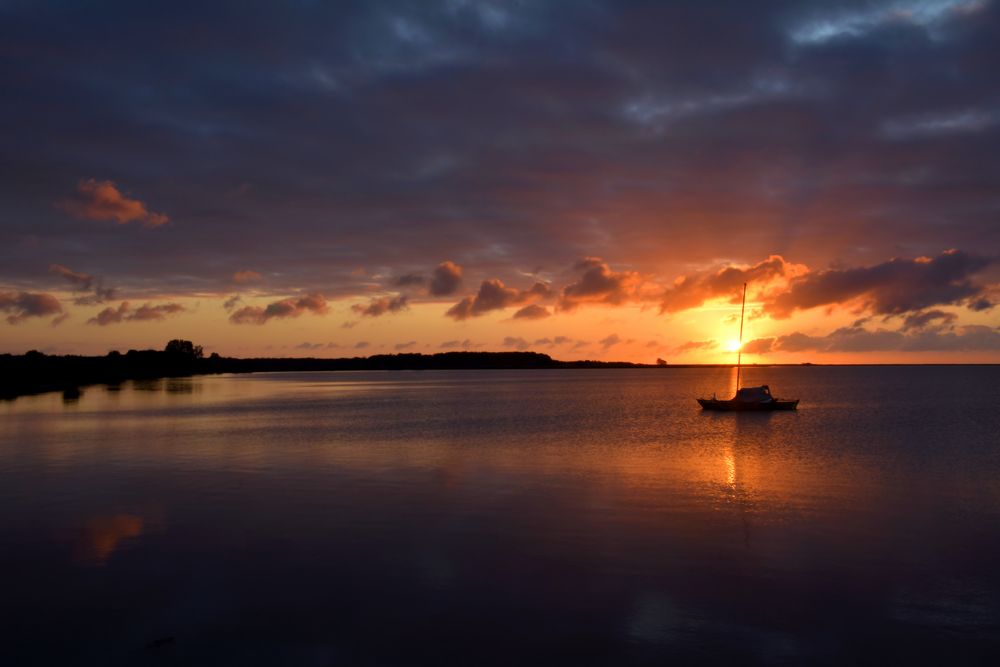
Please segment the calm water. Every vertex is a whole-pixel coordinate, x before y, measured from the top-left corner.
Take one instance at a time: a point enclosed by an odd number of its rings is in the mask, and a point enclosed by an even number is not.
[[[798,413],[716,414],[699,411],[694,395],[727,392],[728,370],[491,371],[223,376],[90,388],[74,403],[54,393],[0,404],[0,664],[522,664],[533,662],[618,665],[699,662],[973,664],[1000,661],[1000,367],[803,368],[749,370],[747,382],[767,381],[777,395],[802,398]]]

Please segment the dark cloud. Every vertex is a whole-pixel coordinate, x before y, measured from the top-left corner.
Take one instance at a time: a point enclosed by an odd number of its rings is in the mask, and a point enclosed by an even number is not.
[[[408,299],[406,295],[398,295],[393,297],[383,297],[371,299],[368,304],[364,305],[358,304],[352,305],[352,310],[363,316],[376,317],[386,314],[400,312],[408,308]]]
[[[853,267],[957,246],[989,254],[1000,248],[1000,161],[995,69],[1000,3],[895,1],[804,3],[608,2],[565,3],[389,2],[277,3],[246,8],[226,3],[205,6],[140,3],[5,3],[0,26],[5,99],[0,155],[0,284],[26,286],[55,254],[69,267],[98,267],[122,286],[155,286],[165,294],[204,294],[220,277],[251,266],[283,293],[322,291],[331,298],[373,293],[356,267],[384,267],[388,276],[430,266],[444,256],[460,261],[469,284],[529,267],[561,267],[596,252],[641,274],[668,277],[720,262],[745,263],[776,253],[818,268],[838,259]],[[154,211],[169,211],[176,222],[150,235],[75,222],[53,207],[83,177],[91,176],[68,210],[139,224]]]
[[[394,287],[405,288],[423,286],[426,281],[425,277],[419,274],[411,273],[399,276],[393,279],[391,282]]]
[[[813,336],[797,332],[777,337],[773,342],[773,350],[780,352],[882,352],[891,351],[914,352],[947,352],[1000,351],[1000,330],[985,325],[965,325],[946,331],[934,329],[913,331],[872,330],[856,327],[840,328],[824,336]]]
[[[52,295],[45,293],[15,292],[0,292],[0,312],[8,313],[6,320],[9,324],[17,324],[31,317],[42,317],[50,315],[57,315],[63,312],[61,304],[57,298]]]
[[[527,340],[521,337],[506,336],[503,340],[503,346],[508,347],[512,347],[521,351],[529,349],[531,345]]]
[[[141,222],[147,226],[154,227],[166,224],[170,220],[166,215],[149,211],[141,200],[128,198],[110,181],[98,181],[94,179],[88,179],[79,182],[72,196],[57,203],[58,207],[75,217],[88,220],[105,221],[113,221],[119,224],[125,224],[136,221]]]
[[[52,264],[48,267],[51,272],[62,277],[76,289],[83,291],[89,291],[93,285],[94,279],[92,275],[73,271],[67,267],[57,264]]]
[[[536,304],[531,304],[524,307],[514,313],[513,318],[518,319],[534,320],[543,319],[549,317],[551,314],[549,310],[543,306]]]
[[[561,335],[559,335],[552,338],[544,337],[536,340],[534,344],[537,346],[555,347],[565,345],[573,342],[573,339]]]
[[[429,287],[429,291],[432,296],[446,296],[454,294],[461,285],[463,272],[461,267],[450,261],[445,261],[440,264],[434,269]]]
[[[468,296],[447,311],[446,315],[457,320],[462,320],[483,315],[491,311],[500,310],[529,301],[548,297],[551,293],[547,284],[537,281],[531,288],[524,290],[506,287],[502,281],[498,279],[483,280],[478,293],[474,296]]]
[[[623,340],[617,333],[613,333],[597,342],[606,350],[607,350],[616,345],[623,342]]]
[[[88,320],[88,324],[95,324],[103,326],[131,321],[161,321],[172,315],[178,314],[185,311],[185,307],[177,303],[154,304],[146,303],[138,308],[132,308],[128,302],[121,302],[118,307],[108,307],[99,312],[96,316]]]
[[[279,319],[294,318],[308,312],[321,315],[327,313],[329,308],[324,296],[320,294],[311,294],[300,297],[291,297],[270,303],[266,307],[254,306],[246,306],[232,313],[229,318],[230,322],[237,324],[253,324],[262,325],[273,319]]]
[[[787,290],[773,298],[764,308],[772,317],[783,318],[797,310],[836,305],[858,300],[862,308],[875,314],[898,315],[931,307],[977,300],[983,294],[984,288],[973,283],[971,277],[991,264],[994,260],[957,250],[949,250],[933,258],[895,259],[874,266],[844,269],[832,269],[803,275],[792,279]]]
[[[620,304],[632,299],[638,298],[642,280],[638,273],[630,271],[620,272],[612,271],[607,263],[599,258],[589,257],[578,262],[574,268],[582,274],[576,281],[564,287],[562,291],[559,306],[565,310],[571,310],[584,303]]]
[[[60,276],[70,284],[74,292],[93,292],[89,295],[76,297],[73,302],[78,305],[96,305],[115,298],[116,289],[104,287],[102,278],[71,270],[67,267],[57,264],[52,264],[48,267],[50,272]]]
[[[902,327],[903,330],[923,329],[931,326],[942,327],[954,324],[958,318],[957,314],[938,310],[929,310],[910,314],[905,317]]]

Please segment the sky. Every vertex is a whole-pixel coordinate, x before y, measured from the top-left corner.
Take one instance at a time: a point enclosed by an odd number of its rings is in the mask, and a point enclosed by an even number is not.
[[[750,363],[1000,362],[1000,2],[985,0],[881,0],[833,2],[654,2],[431,0],[407,2],[0,2],[0,353],[92,354],[159,347],[180,336],[223,355],[340,357],[403,352],[536,350],[560,358],[682,363],[731,362],[736,352],[743,283],[748,283],[743,356]]]

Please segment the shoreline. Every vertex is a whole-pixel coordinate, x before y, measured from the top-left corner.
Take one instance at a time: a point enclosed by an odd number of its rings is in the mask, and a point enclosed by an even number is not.
[[[22,355],[0,354],[0,400],[13,400],[17,397],[62,391],[69,399],[79,394],[79,388],[98,385],[114,386],[133,380],[152,380],[201,375],[297,372],[480,370],[627,369],[735,368],[736,364],[650,364],[585,360],[567,361],[552,359],[549,355],[535,352],[450,352],[430,354],[407,353],[345,358],[288,357],[274,358],[230,358],[213,355],[207,359],[151,350],[141,351],[132,350],[125,354],[114,352],[102,357],[52,356],[33,351]],[[963,364],[932,363],[928,364],[829,364],[805,363],[744,364],[749,368],[792,367],[931,367],[948,366],[991,367],[1000,365],[991,363]]]

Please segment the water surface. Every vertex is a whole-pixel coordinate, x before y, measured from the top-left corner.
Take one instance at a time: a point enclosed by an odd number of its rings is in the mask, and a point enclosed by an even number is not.
[[[1000,372],[997,367],[799,368],[746,370],[747,383],[768,382],[776,395],[803,400],[796,413],[733,414],[701,412],[693,396],[728,391],[732,375],[725,369],[494,371],[273,374],[190,378],[88,388],[77,402],[52,393],[0,404],[0,568],[5,584],[0,603],[0,662],[7,664],[504,664],[534,662],[619,665],[676,662],[974,664],[1000,660]]]

